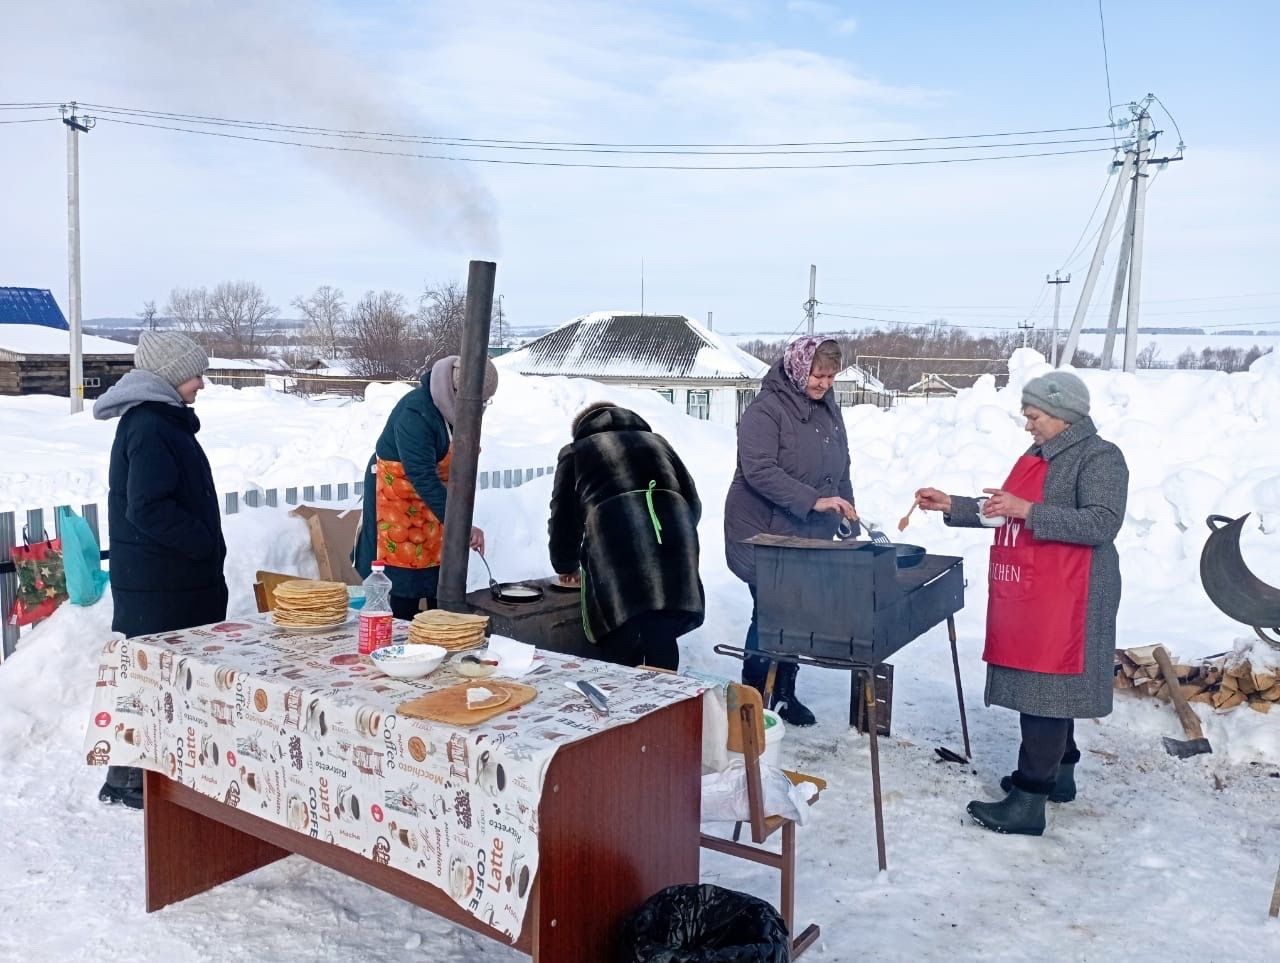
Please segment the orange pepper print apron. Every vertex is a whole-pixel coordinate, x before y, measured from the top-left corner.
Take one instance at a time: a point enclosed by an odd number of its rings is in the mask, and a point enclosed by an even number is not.
[[[443,540],[443,523],[424,502],[406,475],[402,462],[378,458],[376,463],[377,561],[400,568],[419,569],[438,567],[441,561]],[[452,446],[436,466],[441,482],[447,485],[452,455]]]
[[[1092,547],[1037,539],[1023,520],[1011,518],[995,531],[995,540],[990,553],[989,584],[986,643],[982,659],[990,664],[1025,671],[1055,674],[1078,674],[1084,671],[1086,610],[1092,557]],[[1002,489],[1034,503],[1041,502],[1048,462],[1036,455],[1021,456]]]

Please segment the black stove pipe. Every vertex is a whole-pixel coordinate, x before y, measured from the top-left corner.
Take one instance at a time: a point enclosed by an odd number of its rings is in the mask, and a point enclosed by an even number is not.
[[[469,557],[469,542],[473,519],[483,410],[483,389],[489,339],[496,266],[493,262],[471,261],[469,265],[464,324],[461,339],[459,385],[456,400],[456,417],[453,434],[453,452],[448,483],[441,565],[437,592],[440,609],[458,612],[464,611]]]

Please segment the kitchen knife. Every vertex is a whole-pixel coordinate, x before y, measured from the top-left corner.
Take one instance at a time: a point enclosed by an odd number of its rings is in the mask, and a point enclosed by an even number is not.
[[[602,715],[609,715],[608,697],[588,681],[584,680],[576,680],[576,686],[588,700],[594,709]]]

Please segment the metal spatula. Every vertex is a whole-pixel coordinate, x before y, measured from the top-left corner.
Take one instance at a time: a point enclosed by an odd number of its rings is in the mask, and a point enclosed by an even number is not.
[[[481,559],[488,574],[490,591],[496,596],[499,592],[499,585],[493,576],[489,565],[484,556],[478,552],[475,552]]]

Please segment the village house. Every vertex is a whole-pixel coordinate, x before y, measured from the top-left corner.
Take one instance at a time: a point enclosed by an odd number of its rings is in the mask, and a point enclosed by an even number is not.
[[[644,315],[616,312],[595,312],[575,319],[495,360],[497,367],[527,375],[581,377],[609,384],[652,389],[691,417],[733,427],[757,393],[769,366],[691,319],[678,315]]]
[[[0,286],[0,395],[22,395],[45,394],[68,397],[70,393],[70,327],[49,290]],[[82,340],[84,398],[96,398],[133,367],[134,345],[97,336],[83,335]]]

